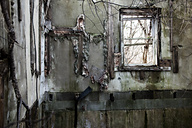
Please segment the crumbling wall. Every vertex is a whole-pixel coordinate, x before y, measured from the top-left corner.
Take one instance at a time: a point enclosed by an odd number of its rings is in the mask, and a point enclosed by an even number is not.
[[[154,91],[162,91],[159,95],[160,98],[167,94],[169,89],[171,97],[165,97],[168,99],[173,98],[173,101],[179,101],[179,99],[174,99],[177,97],[175,92],[181,90],[185,93],[192,89],[191,82],[191,72],[192,61],[190,41],[191,37],[191,22],[190,15],[192,2],[185,0],[187,2],[166,0],[144,1],[146,0],[136,1],[117,0],[109,1],[91,1],[87,0],[83,1],[74,1],[55,0],[50,3],[51,7],[47,19],[51,24],[47,37],[48,54],[46,56],[46,62],[49,70],[45,80],[48,86],[47,91],[54,95],[59,92],[67,92],[71,93],[84,91],[89,85],[93,90],[93,94],[98,91],[103,91],[108,94],[112,94],[107,100],[114,100],[116,96],[112,97],[114,92],[128,92],[133,93],[137,91],[141,93],[137,94],[142,97],[146,90],[150,92],[145,95],[154,97]],[[156,107],[171,102],[152,102],[144,100],[131,101],[135,99],[135,95],[131,95],[132,100],[128,102],[114,103],[110,109],[106,109],[109,102],[102,102],[102,97],[93,96],[94,101],[92,103],[89,99],[81,104],[85,103],[85,106],[79,106],[78,119],[77,123],[79,127],[139,127],[189,127],[191,115],[191,102],[189,102],[189,109],[185,108],[181,110],[180,106],[176,109],[174,105],[170,108],[166,106],[161,109]],[[161,43],[160,47],[161,53],[160,58],[167,61],[162,61],[161,64],[167,66],[169,70],[160,70],[156,71],[144,70],[119,70],[120,52],[120,43],[121,39],[119,13],[120,8],[130,8],[152,8],[154,7],[161,8]],[[74,108],[70,108],[68,105],[73,105],[74,101],[60,102],[47,103],[49,107],[56,111],[56,113],[51,123],[58,127],[66,126],[73,127],[74,115]],[[87,48],[88,54],[87,66],[88,72],[88,76],[83,76],[82,71],[83,65],[82,61],[75,60],[82,60],[83,56],[82,50],[83,46]],[[85,18],[83,23],[84,29],[77,31],[77,18],[83,14]],[[138,110],[132,106],[134,108],[126,108],[136,102],[141,103],[139,106],[137,103],[135,107],[147,106],[148,104],[157,105],[155,108],[145,108]],[[112,61],[109,61],[109,56],[116,61],[114,69],[114,75],[111,70]],[[86,110],[86,105],[91,108],[98,108],[103,110],[93,111]],[[178,70],[175,72],[175,63],[178,63]],[[175,60],[175,52],[178,53],[178,60]],[[114,49],[115,58],[110,54]],[[124,103],[128,103],[125,108],[121,107]],[[116,108],[120,111],[111,110],[112,107]],[[57,114],[56,107],[61,108]],[[179,121],[174,117],[182,117]],[[119,99],[126,99],[123,96]],[[65,120],[65,116],[70,117]],[[67,107],[62,109],[66,104]],[[185,98],[181,94],[181,98]],[[64,106],[62,103],[66,103]]]
[[[26,125],[23,123],[19,124],[15,121],[19,121],[25,118],[26,111],[31,108],[33,104],[36,100],[38,96],[37,88],[39,83],[38,82],[39,67],[38,63],[39,59],[39,16],[38,18],[39,12],[39,1],[37,0],[34,1],[34,14],[33,23],[30,20],[32,14],[30,11],[30,1],[10,0],[11,1],[1,2],[1,6],[5,8],[3,13],[6,13],[1,21],[4,24],[1,24],[3,28],[1,34],[1,44],[0,46],[4,48],[7,53],[7,58],[9,61],[11,57],[14,58],[12,63],[10,60],[7,64],[9,70],[4,81],[4,126],[7,126],[13,123],[14,124],[8,127],[19,125],[22,126]],[[33,40],[33,46],[35,46],[33,53],[37,56],[35,57],[34,62],[36,64],[34,72],[31,67],[31,52],[30,48],[32,47],[30,43],[31,40]],[[30,24],[33,24],[34,30],[30,31],[33,28],[30,28]],[[11,37],[10,30],[16,38]],[[20,97],[16,96],[16,92],[20,93]],[[11,21],[9,22],[4,22],[3,18],[4,19]],[[6,31],[10,36],[5,36]],[[5,15],[8,15],[9,19],[5,18]],[[30,33],[34,33],[32,37],[30,37]],[[18,85],[18,88],[12,88]],[[18,100],[22,100],[19,102],[22,104],[19,104]],[[11,31],[9,26],[12,26]],[[12,41],[14,46],[12,48]],[[11,69],[11,65],[13,65],[12,67]],[[8,6],[6,7],[4,5]],[[14,73],[14,75],[11,74]],[[15,76],[15,78],[12,77]]]
[[[191,124],[191,114],[191,109],[184,109],[180,108],[182,109],[166,109],[146,110],[131,110],[111,111],[85,111],[79,112],[78,121],[79,119],[78,126],[80,128],[89,127],[100,128],[104,128],[108,127],[113,128],[120,127],[124,128],[133,127],[138,127],[136,128],[142,127],[151,128],[155,127],[156,128],[173,127],[178,128],[183,127],[190,128]],[[74,112],[66,111],[59,111],[54,114],[53,117],[46,126],[50,127],[52,126],[60,128],[64,127],[62,126],[69,127],[74,127],[73,120],[74,122]],[[46,114],[49,115],[49,113]]]
[[[90,77],[94,74],[99,74],[99,69],[102,73],[107,70],[110,73],[106,66],[109,61],[108,58],[109,46],[113,44],[108,43],[108,35],[114,43],[114,47],[113,48],[115,53],[120,53],[120,32],[119,9],[123,7],[148,7],[148,3],[152,5],[151,7],[157,7],[162,8],[161,21],[161,53],[160,58],[168,60],[173,64],[171,48],[170,47],[170,15],[170,3],[167,1],[155,1],[147,3],[144,1],[137,2],[117,1],[110,2],[92,1],[77,1],[79,2],[69,1],[65,2],[61,1],[51,1],[51,7],[48,18],[52,25],[53,30],[56,28],[74,28],[76,24],[77,19],[80,14],[84,14],[85,20],[84,24],[86,33],[89,35],[86,45],[90,54],[88,64]],[[189,17],[191,2],[189,2],[185,5],[175,0],[172,4],[175,8],[172,19],[173,23],[172,41],[174,46],[178,49],[179,57],[178,61],[179,65],[179,73],[173,73],[174,68],[172,64],[169,71],[156,71],[152,72],[148,71],[122,71],[116,70],[114,79],[106,80],[109,82],[107,91],[119,91],[142,90],[158,89],[162,90],[173,89],[191,89],[190,83],[190,70],[186,70],[185,66],[190,67],[190,52],[186,49],[190,49],[189,43],[184,39],[190,39],[190,27],[185,27],[191,25],[191,22],[187,19]],[[65,34],[58,36],[59,35],[52,36],[48,43],[50,46],[50,67],[50,75],[47,80],[49,83],[50,89],[56,91],[81,91],[89,85],[94,88],[95,92],[98,88],[97,85],[93,85],[89,82],[85,83],[82,81],[89,81],[88,78],[84,78],[80,75],[76,75],[72,66],[75,60],[75,54],[73,50],[72,40],[65,39],[66,36],[68,38],[74,35],[66,35]],[[114,31],[109,34],[108,24],[110,18]],[[71,65],[71,68],[64,71],[62,75],[57,74],[62,69],[66,69],[66,65]],[[61,76],[65,76],[67,75],[71,77],[68,79],[62,80]],[[98,68],[98,72],[94,72],[94,68]],[[181,25],[180,29],[175,26]],[[75,10],[71,10],[72,7],[77,9]],[[178,13],[184,10],[184,13]],[[109,10],[109,6],[111,6],[111,10]],[[179,6],[179,8],[175,7]],[[54,63],[59,62],[61,63]]]

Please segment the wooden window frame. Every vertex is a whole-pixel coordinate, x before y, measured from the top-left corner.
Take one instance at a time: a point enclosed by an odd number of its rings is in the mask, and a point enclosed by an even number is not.
[[[161,9],[159,8],[121,8],[119,14],[120,12],[119,18],[121,22],[120,35],[120,40],[121,38],[120,44],[121,60],[120,58],[119,70],[121,71],[144,70],[160,71],[163,70],[171,70],[171,60],[162,60],[161,57],[161,18],[160,20]],[[156,56],[155,61],[156,61],[154,65],[147,65],[143,64],[139,65],[124,65],[124,43],[123,30],[123,26],[122,24],[124,19],[123,18],[124,15],[141,15],[145,16],[146,15],[150,16],[155,20],[156,30],[157,28],[155,35],[156,33],[156,50],[155,52]]]

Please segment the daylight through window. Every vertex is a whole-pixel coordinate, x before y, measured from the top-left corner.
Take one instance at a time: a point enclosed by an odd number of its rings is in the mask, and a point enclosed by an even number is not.
[[[122,9],[121,12],[121,41],[121,46],[122,62],[123,66],[152,66],[157,65],[158,40],[159,40],[158,36],[158,32],[159,28],[158,21],[159,20],[157,10],[143,9]]]

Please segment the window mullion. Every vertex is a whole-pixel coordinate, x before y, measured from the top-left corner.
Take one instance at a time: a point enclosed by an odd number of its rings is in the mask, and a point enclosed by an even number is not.
[[[123,21],[123,16],[121,16],[121,64],[124,65],[124,34]]]

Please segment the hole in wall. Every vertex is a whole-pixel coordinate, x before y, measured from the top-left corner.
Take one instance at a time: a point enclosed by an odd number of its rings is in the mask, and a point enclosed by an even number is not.
[[[113,102],[114,102],[114,97],[112,92],[110,95],[110,101]]]
[[[133,93],[132,96],[132,100],[135,100],[135,93]]]
[[[173,98],[176,98],[176,92],[173,93]]]

